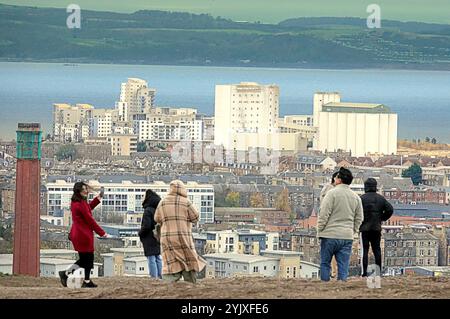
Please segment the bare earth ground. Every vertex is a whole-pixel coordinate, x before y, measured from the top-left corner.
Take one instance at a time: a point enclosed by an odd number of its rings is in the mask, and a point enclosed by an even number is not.
[[[199,280],[196,286],[185,282],[167,283],[147,278],[121,277],[107,278],[99,278],[94,280],[100,287],[93,289],[80,289],[72,290],[61,286],[58,278],[37,278],[17,276],[0,276],[0,299],[34,299],[38,298],[49,299],[112,299],[126,298],[133,299],[264,299],[308,299],[315,298],[326,299],[379,298],[450,299],[450,278],[412,277],[382,278],[382,289],[368,289],[365,281],[357,278],[351,278],[347,283],[337,282],[324,283],[317,280],[289,279],[257,278],[209,279]]]

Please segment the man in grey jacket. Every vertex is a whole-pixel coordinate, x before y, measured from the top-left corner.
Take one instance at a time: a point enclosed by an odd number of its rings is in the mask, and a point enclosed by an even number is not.
[[[335,179],[336,186],[326,194],[321,204],[318,221],[318,236],[321,242],[321,265],[320,269],[321,273],[321,280],[326,281],[330,280],[331,262],[333,255],[336,259],[338,268],[338,280],[346,281],[348,275],[353,239],[358,236],[360,226],[363,220],[363,209],[360,197],[354,192],[349,187],[353,179],[352,173],[347,169],[341,167]]]

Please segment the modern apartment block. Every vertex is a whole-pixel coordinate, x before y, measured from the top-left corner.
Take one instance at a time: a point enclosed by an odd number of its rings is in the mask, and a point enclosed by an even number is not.
[[[159,194],[163,199],[169,191],[169,184],[162,182],[155,182],[147,184],[137,183],[132,182],[125,176],[121,177],[120,181],[109,182],[107,179],[102,179],[102,183],[97,180],[90,180],[86,181],[89,185],[98,190],[103,186],[105,189],[105,195],[101,207],[104,210],[126,213],[130,211],[142,211],[142,202],[147,189],[151,189]],[[199,213],[200,217],[199,223],[214,223],[214,190],[212,185],[204,184],[199,184],[195,182],[188,182],[186,185],[188,192],[188,197]],[[73,181],[69,182],[57,179],[57,180],[47,183],[48,197],[48,205],[49,215],[53,215],[53,212],[70,209],[70,201],[73,191]]]
[[[236,230],[210,231],[206,232],[206,245],[205,250],[209,253],[228,253],[249,254],[258,255],[266,250],[276,251],[280,249],[279,245],[280,237],[278,233],[260,231],[249,229],[239,229]]]
[[[77,104],[73,106],[69,104],[53,104],[53,133],[55,141],[62,142],[79,142],[89,137],[89,121],[92,117],[92,113],[94,109],[93,105],[85,104]]]
[[[257,255],[251,255],[231,253],[218,253],[203,255],[207,262],[206,271],[206,278],[221,278],[247,276],[257,276],[281,278],[300,278],[300,271],[301,267],[300,254],[296,252],[286,251],[265,251],[263,256]]]
[[[156,90],[148,87],[148,83],[144,80],[136,78],[128,78],[127,82],[121,84],[121,88],[120,99],[116,104],[116,108],[121,111],[119,113],[121,116],[122,120],[131,121],[143,114],[149,113],[154,104],[155,94],[156,96]]]
[[[112,132],[113,122],[116,112],[111,109],[92,109],[92,116],[89,120],[89,127],[90,137],[99,138],[105,138],[110,136]]]
[[[279,259],[260,256],[240,254],[230,253],[217,253],[213,254],[208,254],[203,256],[207,262],[206,271],[206,278],[221,278],[245,276],[253,276],[276,277],[278,276],[280,263]]]
[[[129,156],[133,153],[137,153],[137,147],[138,139],[136,135],[126,134],[113,134],[108,137],[108,141],[110,142],[111,146],[111,152],[112,156]]]
[[[130,268],[129,262],[131,258],[138,257],[144,257],[145,259],[143,248],[110,248],[111,253],[106,253],[101,255],[104,259],[104,276],[107,277],[118,276],[122,276],[130,272],[129,269],[125,269],[125,265]]]

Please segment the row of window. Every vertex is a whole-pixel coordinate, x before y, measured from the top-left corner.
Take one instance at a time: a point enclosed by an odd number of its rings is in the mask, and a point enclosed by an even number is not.
[[[396,259],[392,260],[387,258],[385,262],[386,266],[411,266],[417,264],[414,262],[418,260],[416,260],[406,259],[408,260]],[[419,259],[418,264],[421,265],[429,265],[431,266],[436,265],[435,261],[432,259],[426,259],[426,263],[424,259]]]
[[[386,241],[386,247],[416,247],[417,243],[417,241]],[[436,242],[430,241],[426,242],[424,241],[420,241],[418,246],[421,247],[432,247],[436,246]]]

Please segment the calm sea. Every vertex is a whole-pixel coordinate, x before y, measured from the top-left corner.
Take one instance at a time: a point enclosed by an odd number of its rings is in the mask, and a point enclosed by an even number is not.
[[[75,66],[66,66],[62,64],[34,63],[0,63],[0,139],[13,139],[18,122],[41,122],[46,133],[51,131],[52,111],[52,103],[88,103],[98,107],[113,108],[120,92],[120,83],[126,81],[128,77],[137,77],[147,80],[149,85],[157,89],[156,104],[160,106],[185,107],[195,107],[203,114],[214,115],[214,85],[219,84],[226,84],[250,81],[265,84],[277,84],[280,88],[280,115],[293,114],[311,114],[313,93],[317,91],[340,91],[343,101],[381,103],[388,106],[399,115],[399,138],[416,138],[435,137],[440,141],[450,143],[450,72],[395,70],[323,70],[289,69],[210,67],[161,66],[105,65],[80,64]]]

